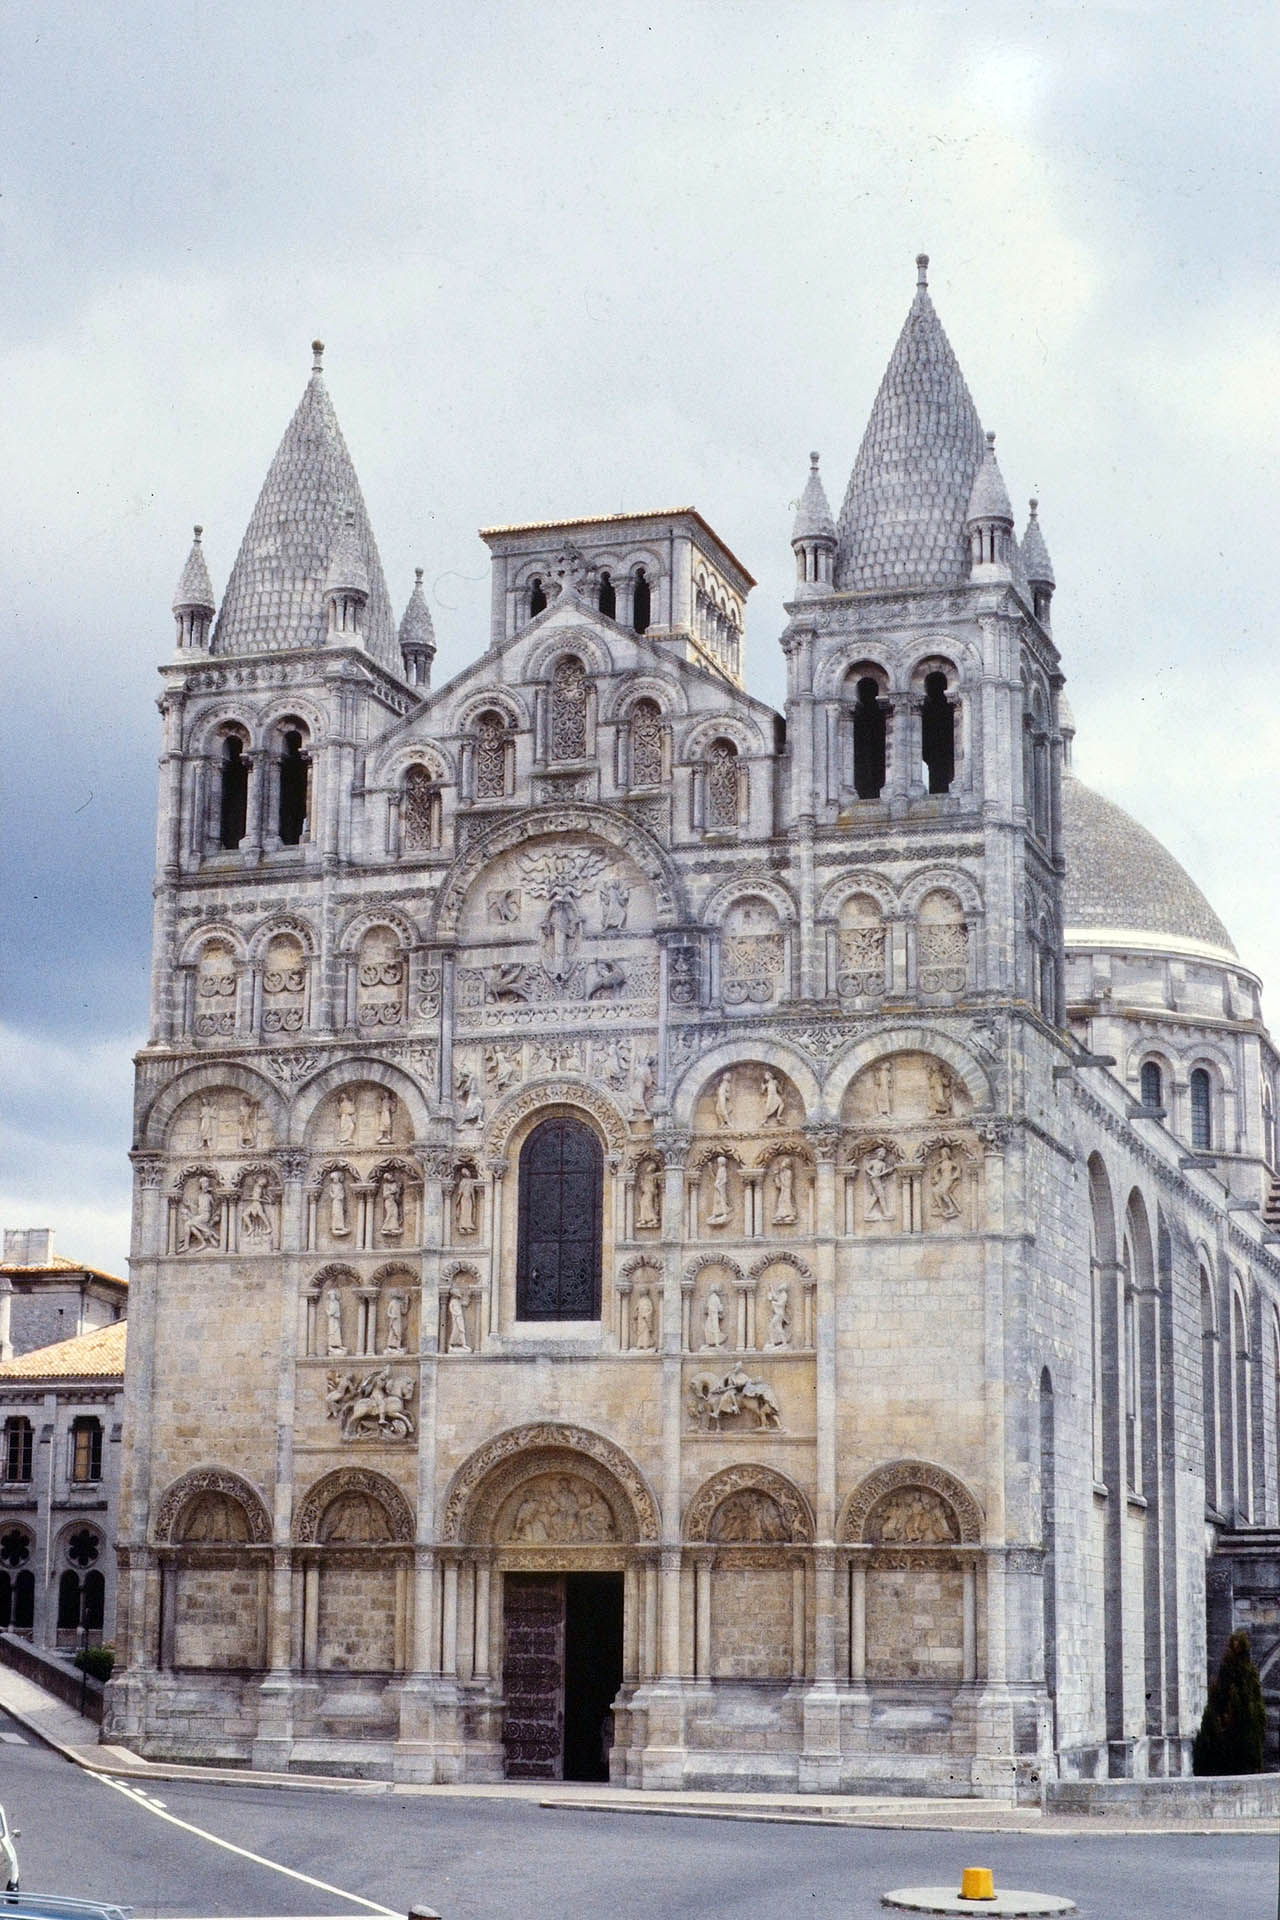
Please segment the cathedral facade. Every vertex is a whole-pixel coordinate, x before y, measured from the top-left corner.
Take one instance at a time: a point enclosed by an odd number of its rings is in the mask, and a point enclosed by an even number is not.
[[[420,577],[397,629],[359,487],[316,359],[217,607],[198,534],[174,601],[178,643],[164,673],[152,1026],[140,1056],[117,1667],[107,1733],[144,1751],[424,1781],[610,1777],[621,1784],[1036,1796],[1050,1779],[1185,1772],[1210,1658],[1205,1587],[1280,1522],[1280,1250],[1269,1224],[1277,1069],[1252,976],[1203,896],[1157,841],[1073,778],[1049,557],[1034,509],[1020,539],[996,458],[930,299],[922,259],[916,295],[880,388],[837,520],[813,458],[794,527],[784,716],[744,688],[746,569],[695,509],[491,528],[492,624],[462,673],[433,689],[434,638]],[[1280,1614],[1255,1581],[1255,1633],[1280,1643]]]

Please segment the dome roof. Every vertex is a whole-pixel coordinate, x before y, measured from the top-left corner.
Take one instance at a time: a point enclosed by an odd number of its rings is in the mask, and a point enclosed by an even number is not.
[[[1062,781],[1064,850],[1066,861],[1064,908],[1067,945],[1086,945],[1091,932],[1132,935],[1132,945],[1141,946],[1145,935],[1156,948],[1214,948],[1224,958],[1237,955],[1231,936],[1197,885],[1157,838],[1114,803],[1096,793],[1067,771]]]

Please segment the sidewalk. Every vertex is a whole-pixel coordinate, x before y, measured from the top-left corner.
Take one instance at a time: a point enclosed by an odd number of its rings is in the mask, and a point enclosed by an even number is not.
[[[592,1783],[546,1782],[481,1785],[418,1785],[145,1760],[122,1747],[99,1743],[97,1725],[9,1668],[0,1667],[0,1708],[40,1740],[77,1766],[139,1783],[168,1780],[347,1794],[530,1801],[546,1810],[891,1829],[1079,1835],[1273,1833],[1275,1822],[1264,1818],[1220,1819],[1204,1824],[1120,1815],[1044,1815],[1039,1809],[986,1800],[849,1795],[687,1791],[672,1796]]]

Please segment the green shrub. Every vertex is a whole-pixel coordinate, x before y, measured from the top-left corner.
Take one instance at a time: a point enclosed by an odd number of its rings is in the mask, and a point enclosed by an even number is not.
[[[1251,1656],[1247,1633],[1237,1632],[1231,1635],[1216,1678],[1212,1681],[1199,1730],[1193,1744],[1193,1772],[1208,1777],[1262,1772],[1265,1729],[1265,1710],[1259,1674]]]
[[[109,1644],[104,1644],[77,1651],[73,1656],[74,1664],[93,1678],[105,1683],[111,1676],[115,1660],[115,1648]]]

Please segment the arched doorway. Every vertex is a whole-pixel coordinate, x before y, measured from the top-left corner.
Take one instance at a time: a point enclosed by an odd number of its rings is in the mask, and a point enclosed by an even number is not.
[[[607,1780],[626,1691],[645,1668],[656,1571],[643,1547],[658,1540],[657,1508],[637,1469],[616,1445],[583,1429],[544,1424],[497,1436],[461,1470],[446,1504],[445,1530],[459,1542],[458,1573],[472,1598],[472,1612],[486,1621],[486,1644],[475,1648],[475,1666],[501,1679],[503,1773],[509,1779]]]

